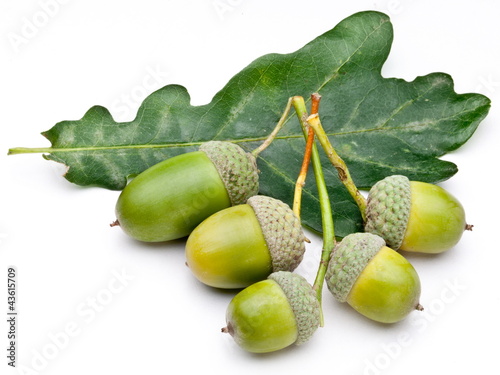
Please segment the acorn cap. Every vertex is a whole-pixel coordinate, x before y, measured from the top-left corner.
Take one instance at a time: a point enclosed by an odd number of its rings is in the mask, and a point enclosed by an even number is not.
[[[406,176],[398,175],[394,175],[377,182],[371,189],[368,195],[367,201],[365,231],[371,233],[376,234],[384,238],[388,246],[395,250],[399,249],[404,238],[409,218],[411,202],[411,194],[410,181]]]
[[[277,199],[261,195],[257,195],[248,199],[247,202],[253,209],[261,228],[272,259],[273,272],[282,271],[293,271],[302,261],[305,250],[305,236],[303,232],[300,219],[294,213],[287,204]]]
[[[346,236],[337,245],[333,251],[327,269],[325,278],[329,290],[338,301],[345,302],[354,284],[363,270],[370,261],[379,251],[385,245],[385,241],[379,236],[369,233],[354,233]]]
[[[309,340],[320,324],[320,304],[312,287],[305,278],[295,273],[284,271],[279,271],[272,274],[267,278],[276,281],[283,291],[287,298],[294,314],[298,330],[298,336],[295,344],[299,345]]]
[[[247,153],[239,146],[233,143],[225,141],[210,141],[201,145],[199,150],[204,152],[214,164],[226,188],[232,205],[243,204],[250,197],[257,194],[259,189],[259,182],[258,171],[255,157],[251,153]]]

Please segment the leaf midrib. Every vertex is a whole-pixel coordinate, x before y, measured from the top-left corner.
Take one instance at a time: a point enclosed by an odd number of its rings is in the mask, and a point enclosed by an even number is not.
[[[136,144],[109,146],[97,146],[65,147],[53,147],[31,148],[25,148],[21,147],[17,148],[13,148],[9,150],[9,154],[30,153],[44,153],[90,151],[115,150],[120,149],[128,149],[181,148],[198,146],[207,141],[199,141],[197,142],[184,142],[170,143],[148,144]],[[403,126],[365,129],[341,132],[330,132],[326,134],[330,137],[341,136],[371,132],[386,132],[404,129],[408,129],[414,127],[421,127],[420,123],[410,126]],[[254,138],[226,139],[226,141],[238,144],[263,141],[268,137],[258,137]],[[274,139],[278,140],[301,139],[303,135],[296,135],[278,136]]]

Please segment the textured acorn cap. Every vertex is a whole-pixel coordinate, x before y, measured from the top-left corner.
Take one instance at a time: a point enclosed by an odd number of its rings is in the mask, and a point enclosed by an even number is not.
[[[389,247],[395,250],[399,249],[404,238],[408,222],[411,203],[411,194],[410,181],[406,176],[398,175],[392,175],[376,183],[371,189],[368,195],[367,201],[365,231],[371,233],[381,236],[386,242]]]
[[[369,233],[354,233],[346,236],[337,245],[333,251],[327,269],[325,278],[329,290],[338,301],[345,302],[354,284],[363,270],[369,262],[379,251],[385,245],[385,241],[379,236]]]
[[[320,304],[312,287],[305,278],[295,273],[284,271],[281,271],[270,274],[268,278],[277,282],[286,296],[294,314],[298,330],[298,336],[295,344],[299,345],[309,340],[320,324]]]
[[[247,202],[253,209],[259,222],[261,228],[272,259],[273,272],[282,271],[293,271],[302,261],[305,250],[305,236],[303,232],[300,219],[294,213],[287,204],[277,199],[261,195],[257,195],[248,199]]]
[[[257,194],[259,189],[259,182],[258,171],[255,157],[251,153],[247,153],[239,146],[233,143],[225,141],[210,141],[201,145],[199,150],[204,152],[214,164],[226,188],[232,205],[243,204],[250,197]]]

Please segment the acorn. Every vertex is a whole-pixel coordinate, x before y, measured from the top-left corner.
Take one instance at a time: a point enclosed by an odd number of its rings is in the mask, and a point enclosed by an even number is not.
[[[394,250],[386,246],[385,241],[379,236],[368,233],[354,233],[346,236],[336,246],[329,261],[325,278],[328,288],[338,302],[346,302],[358,312],[368,318],[381,323],[394,323],[402,320],[410,313],[415,310],[424,310],[419,302],[421,291],[420,279],[416,271],[406,258]]]
[[[300,345],[308,341],[320,325],[320,304],[312,287],[303,276],[287,271],[281,271],[270,274],[267,279],[253,284],[239,292],[229,303],[226,313],[226,325],[221,332],[229,333],[237,344],[242,348],[252,353],[265,353],[280,350],[293,345]]]
[[[283,271],[293,271],[302,261],[305,250],[305,236],[302,229],[301,222],[288,205],[280,200],[267,196],[257,195],[250,198],[243,204],[230,207],[222,210],[210,216],[197,226],[189,236],[186,243],[186,262],[190,270],[198,280],[209,286],[228,289],[246,287],[258,281],[266,279],[272,272]]]
[[[377,183],[370,189],[367,200],[365,231],[381,236],[392,249],[424,253],[441,253],[454,247],[460,240],[465,230],[471,230],[472,226],[467,224],[463,206],[455,197],[443,188],[433,184],[409,180],[406,176],[394,175],[385,178]]]
[[[166,241],[186,237],[201,222],[214,213],[231,206],[243,203],[259,191],[258,172],[255,157],[251,154],[246,152],[239,146],[230,142],[220,141],[211,141],[201,145],[198,151],[181,154],[162,161],[140,173],[123,189],[117,201],[115,211],[117,220],[111,225],[118,225],[131,237],[141,241],[152,242]]]

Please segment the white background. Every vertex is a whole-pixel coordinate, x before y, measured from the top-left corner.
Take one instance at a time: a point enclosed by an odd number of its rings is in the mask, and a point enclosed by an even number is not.
[[[500,298],[498,272],[500,258],[496,241],[499,209],[495,181],[499,156],[499,112],[495,105],[500,93],[500,7],[495,0],[447,1],[376,0],[368,1],[263,1],[229,0],[184,1],[74,0],[0,0],[0,104],[2,131],[0,142],[0,374],[141,374],[202,372],[209,374],[300,374],[317,371],[334,374],[387,374],[490,373],[498,368]],[[384,76],[410,79],[440,70],[453,76],[457,93],[480,92],[491,98],[494,106],[467,145],[443,158],[459,165],[459,172],[443,185],[461,200],[474,227],[453,250],[439,256],[409,256],[421,277],[423,313],[415,312],[398,325],[380,325],[363,318],[348,306],[336,303],[325,288],[324,301],[325,324],[306,345],[268,355],[251,355],[239,349],[229,336],[221,333],[226,307],[234,293],[211,290],[197,282],[184,265],[183,241],[150,246],[132,241],[117,228],[110,228],[118,192],[74,186],[61,176],[65,169],[38,154],[7,156],[7,148],[49,146],[40,133],[62,120],[79,119],[93,104],[108,107],[118,121],[131,120],[144,96],[169,83],[185,85],[195,105],[207,103],[233,75],[259,56],[272,52],[292,52],[359,10],[382,10],[392,18],[395,36],[391,54],[383,70]],[[18,286],[17,371],[7,366],[7,266],[16,266]],[[314,240],[297,272],[313,281],[321,239],[309,234]]]

